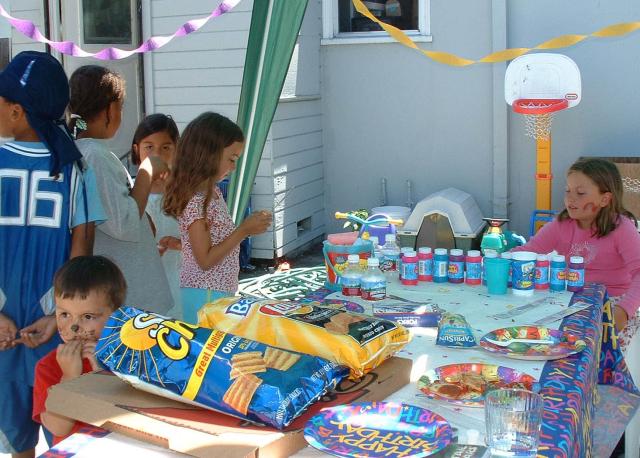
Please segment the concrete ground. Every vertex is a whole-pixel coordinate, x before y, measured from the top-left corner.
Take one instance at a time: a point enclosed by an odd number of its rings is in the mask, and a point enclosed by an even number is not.
[[[255,269],[248,271],[244,269],[240,274],[239,293],[246,296],[282,300],[291,299],[298,299],[304,296],[309,292],[323,287],[326,279],[326,273],[321,244],[312,244],[306,250],[278,259],[276,263],[252,259]]]
[[[281,270],[284,263],[288,263],[291,269],[298,268],[307,268],[311,267],[324,266],[324,259],[322,249],[322,243],[316,243],[301,252],[295,253],[291,256],[286,256],[279,258],[276,262],[269,260],[252,259],[251,264],[256,268],[253,270],[242,269],[239,276],[240,281],[261,276]]]

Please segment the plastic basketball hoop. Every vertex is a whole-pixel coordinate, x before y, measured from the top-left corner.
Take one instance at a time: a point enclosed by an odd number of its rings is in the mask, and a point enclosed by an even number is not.
[[[512,105],[514,112],[525,115],[526,136],[541,140],[548,139],[553,119],[553,114],[569,106],[568,100],[564,99],[519,99],[514,101]]]

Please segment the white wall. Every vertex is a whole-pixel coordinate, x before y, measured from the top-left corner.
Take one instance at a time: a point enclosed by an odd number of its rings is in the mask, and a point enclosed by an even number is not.
[[[474,197],[485,216],[491,216],[495,209],[492,192],[495,180],[508,180],[508,216],[512,219],[511,229],[528,234],[528,223],[535,201],[535,142],[525,136],[522,116],[510,113],[505,117],[500,106],[504,101],[503,79],[505,64],[479,64],[463,68],[452,67],[434,62],[407,48],[395,43],[378,44],[324,45],[321,52],[326,197],[325,204],[328,231],[340,229],[332,217],[334,211],[376,206],[380,203],[380,178],[387,178],[390,205],[405,205],[405,180],[413,181],[415,201],[447,186],[459,187]],[[582,73],[583,99],[579,106],[556,115],[552,131],[553,183],[553,208],[561,208],[565,169],[581,155],[640,156],[640,92],[637,88],[640,77],[640,43],[637,32],[621,38],[589,39],[578,45],[552,52],[564,53],[576,61]],[[506,34],[506,47],[531,47],[562,34],[588,34],[608,25],[630,21],[640,16],[640,2],[629,0],[613,2],[566,0],[509,0],[501,13],[498,0],[433,0],[431,4],[431,31],[434,42],[418,44],[423,49],[449,52],[475,60],[500,49],[500,34]],[[500,148],[507,149],[506,160],[494,161]],[[504,15],[504,27],[500,27],[500,14]]]
[[[637,32],[620,38],[588,39],[578,45],[556,51],[572,58],[580,68],[582,80],[582,101],[577,107],[558,113],[555,117],[552,129],[553,207],[561,210],[564,191],[566,169],[580,156],[640,156],[640,93],[638,86],[640,79],[640,41]],[[640,2],[629,0],[610,2],[569,0],[561,2],[549,0],[526,1],[519,0],[508,2],[509,47],[530,47],[562,34],[588,34],[608,25],[636,20],[640,15]],[[511,114],[509,132],[511,215],[518,230],[525,231],[530,212],[534,205],[535,142],[524,136],[524,121],[519,115]]]
[[[252,196],[252,209],[265,208],[274,211],[275,223],[269,232],[253,239],[252,257],[271,259],[274,255],[281,256],[322,234],[324,230],[322,145],[320,106],[319,44],[321,27],[320,0],[310,0],[279,105],[264,150]],[[230,12],[210,22],[197,32],[179,39],[145,57],[146,111],[172,114],[181,131],[190,120],[205,111],[216,111],[236,120],[241,88],[243,69],[251,18],[252,2],[245,0]],[[144,1],[143,36],[169,34],[189,19],[206,16],[210,13],[211,4],[197,0],[177,2],[170,0]]]
[[[388,205],[404,205],[407,199],[406,180],[412,180],[415,201],[446,187],[455,186],[473,195],[484,213],[491,214],[493,156],[492,89],[492,66],[483,65],[463,69],[438,64],[397,43],[328,45],[322,47],[323,121],[325,160],[325,206],[328,231],[340,230],[341,225],[332,216],[335,211],[380,206],[380,179],[387,178]],[[445,50],[467,56],[480,56],[490,53],[492,48],[491,18],[492,13],[490,0],[449,0],[432,2],[431,30],[434,43],[420,43],[423,49]]]
[[[8,10],[11,15],[18,18],[33,21],[43,34],[45,33],[44,22],[44,10],[42,0],[12,0],[9,6]],[[12,28],[11,30],[12,46],[11,52],[13,56],[23,51],[29,50],[46,51],[45,45],[33,41]]]

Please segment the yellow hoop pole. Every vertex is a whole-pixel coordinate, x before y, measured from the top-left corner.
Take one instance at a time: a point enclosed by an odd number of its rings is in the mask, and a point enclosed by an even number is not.
[[[536,165],[536,210],[551,210],[551,188],[552,182],[551,159],[551,140],[550,135],[546,139],[538,138],[536,141],[536,150],[537,154]],[[542,221],[537,221],[535,230],[537,231],[545,222]]]

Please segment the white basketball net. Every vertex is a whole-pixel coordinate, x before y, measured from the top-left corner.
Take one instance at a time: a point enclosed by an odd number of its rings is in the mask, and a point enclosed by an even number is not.
[[[553,119],[553,113],[548,113],[544,114],[525,114],[525,127],[527,136],[539,140],[547,140],[550,135],[550,131]]]
[[[622,181],[624,190],[629,192],[636,193],[640,193],[640,179],[633,178],[627,177],[622,177]]]

